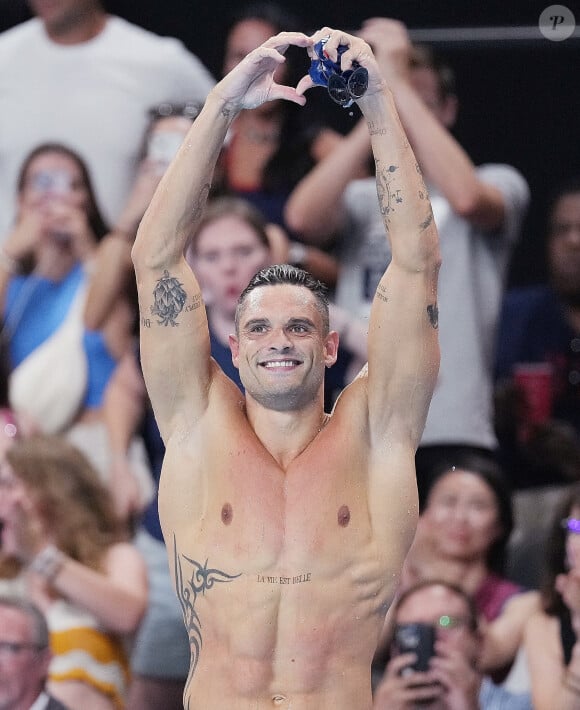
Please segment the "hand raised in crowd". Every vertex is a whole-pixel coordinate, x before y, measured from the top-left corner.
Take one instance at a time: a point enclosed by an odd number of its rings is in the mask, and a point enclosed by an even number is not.
[[[64,247],[69,247],[74,255],[78,260],[83,261],[91,254],[96,244],[96,240],[89,223],[86,211],[76,206],[70,205],[65,202],[55,201],[48,204],[43,212],[44,220],[44,231],[45,237]]]
[[[124,521],[131,521],[133,517],[140,513],[143,508],[142,493],[140,489],[138,481],[132,469],[129,459],[124,454],[119,454],[112,457],[110,469],[110,490],[114,492],[113,500],[116,513],[120,520]]]
[[[443,687],[436,682],[434,673],[430,671],[416,671],[409,668],[410,664],[416,661],[417,657],[414,653],[405,653],[394,657],[389,661],[382,679],[374,694],[373,710],[413,710],[416,704],[422,702],[432,702],[443,697]]]
[[[134,238],[139,224],[146,210],[167,166],[158,164],[146,158],[139,165],[135,181],[126,203],[113,231],[117,231]]]
[[[23,563],[27,565],[48,542],[47,533],[36,508],[35,503],[15,476],[7,463],[1,463],[0,468],[0,499],[1,541],[0,548],[3,555],[15,557]]]
[[[33,253],[43,237],[44,231],[44,218],[37,210],[27,209],[21,211],[14,227],[8,236],[4,244],[4,250],[11,258],[17,261],[30,257]]]
[[[409,73],[412,45],[405,26],[402,22],[386,18],[370,18],[363,23],[358,35],[371,46],[380,69],[388,83],[400,78],[409,79]]]
[[[478,698],[481,682],[481,676],[469,659],[466,655],[464,649],[458,649],[454,645],[444,638],[440,638],[436,641],[435,648],[436,654],[431,658],[429,663],[432,675],[442,688],[449,710],[478,710],[479,706]]]

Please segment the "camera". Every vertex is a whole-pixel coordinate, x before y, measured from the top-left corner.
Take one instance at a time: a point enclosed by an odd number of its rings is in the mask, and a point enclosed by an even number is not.
[[[324,54],[324,47],[329,38],[324,38],[314,45],[314,51],[317,57],[312,59],[309,71],[310,77],[315,84],[326,87],[331,98],[337,103],[346,108],[351,106],[355,99],[362,98],[368,87],[368,71],[357,63],[353,62],[352,68],[343,72],[340,65],[340,57],[348,49],[348,45],[339,45],[338,50],[337,62],[333,62]]]
[[[394,643],[399,655],[406,653],[414,653],[417,657],[415,662],[403,669],[402,674],[411,671],[427,671],[429,667],[429,660],[434,654],[435,634],[435,630],[432,625],[423,623],[409,623],[395,626]]]

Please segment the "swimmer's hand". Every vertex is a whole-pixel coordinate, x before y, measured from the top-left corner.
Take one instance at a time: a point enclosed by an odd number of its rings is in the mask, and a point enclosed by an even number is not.
[[[325,27],[312,35],[311,42],[307,47],[310,58],[315,59],[314,45],[322,40],[328,39],[324,46],[325,55],[333,62],[340,62],[341,72],[350,70],[355,62],[368,70],[368,87],[363,97],[357,100],[357,103],[373,94],[383,90],[385,83],[371,48],[363,39],[346,33],[342,31]],[[317,85],[308,73],[299,82],[296,88],[297,93],[301,95],[307,90]],[[342,45],[348,47],[339,57],[338,48]]]
[[[281,99],[288,100],[303,106],[306,100],[296,88],[276,83],[274,79],[274,74],[279,65],[285,62],[284,54],[290,45],[306,48],[312,46],[312,39],[303,33],[295,32],[282,32],[269,39],[256,49],[251,52],[214,87],[213,92],[221,97],[226,103],[229,110],[236,112],[242,109],[254,108],[272,100]]]

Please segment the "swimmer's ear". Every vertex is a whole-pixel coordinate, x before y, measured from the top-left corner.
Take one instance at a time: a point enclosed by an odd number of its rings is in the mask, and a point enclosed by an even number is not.
[[[232,361],[235,367],[238,368],[239,354],[239,342],[236,336],[232,334],[228,336],[230,349],[232,353]]]
[[[330,367],[336,362],[338,354],[339,336],[336,331],[330,331],[326,337],[325,344],[325,354],[324,358],[326,367]]]

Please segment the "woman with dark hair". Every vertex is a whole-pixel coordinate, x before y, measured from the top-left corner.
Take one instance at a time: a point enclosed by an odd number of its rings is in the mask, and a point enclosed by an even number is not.
[[[257,108],[240,112],[233,123],[217,167],[213,187],[215,195],[236,195],[252,203],[264,216],[267,222],[281,226],[293,241],[291,245],[288,261],[295,265],[304,267],[332,288],[335,284],[338,270],[335,260],[328,255],[326,261],[321,264],[306,261],[306,255],[299,234],[292,234],[284,220],[284,207],[290,192],[305,175],[342,140],[342,136],[327,126],[317,106],[318,95],[314,92],[304,108],[286,101],[274,101]],[[224,76],[250,52],[271,36],[279,32],[300,29],[298,19],[289,15],[282,7],[270,2],[254,2],[238,11],[232,20],[225,41],[223,69]],[[304,50],[295,55],[291,46],[286,54],[286,62],[276,71],[277,82],[294,86],[308,70],[308,58]]]
[[[98,331],[85,328],[83,312],[87,283],[97,245],[107,231],[96,202],[87,167],[79,155],[64,145],[50,143],[36,147],[24,161],[18,182],[16,223],[0,249],[0,307],[4,322],[2,337],[7,341],[10,369],[9,400],[18,417],[25,417],[37,431],[48,433],[66,433],[84,451],[103,474],[108,468],[103,459],[102,397],[108,381],[122,355],[130,345],[131,316],[129,306],[121,302],[110,310]]]
[[[434,568],[440,569],[446,579],[453,575],[473,596],[479,611],[489,622],[497,617],[506,601],[521,589],[502,577],[505,548],[513,526],[510,491],[498,466],[488,458],[475,454],[467,453],[456,458],[453,463],[442,464],[434,473],[426,494],[418,532],[407,567],[407,574],[423,577]]]
[[[11,586],[42,609],[47,620],[53,657],[49,670],[49,686],[51,693],[69,707],[87,710],[119,710],[124,707],[128,670],[124,641],[137,628],[147,603],[147,583],[144,563],[136,549],[126,542],[115,515],[110,495],[85,457],[60,437],[33,436],[17,442],[8,450],[0,466],[0,517],[2,524],[0,539],[0,575],[5,586]],[[8,576],[15,578],[9,584]]]
[[[442,464],[434,474],[425,496],[424,508],[420,516],[415,541],[406,560],[403,587],[424,579],[442,579],[459,585],[473,598],[484,624],[485,640],[482,663],[487,671],[496,671],[510,665],[514,659],[521,643],[524,624],[530,613],[538,606],[538,594],[526,591],[503,576],[503,570],[506,546],[513,524],[510,492],[499,466],[487,457],[468,452],[456,456],[453,462]]]
[[[542,608],[529,619],[525,629],[524,646],[530,672],[533,702],[535,710],[577,710],[580,705],[580,485],[576,484],[566,495],[554,519],[545,562],[545,580],[542,590]]]

